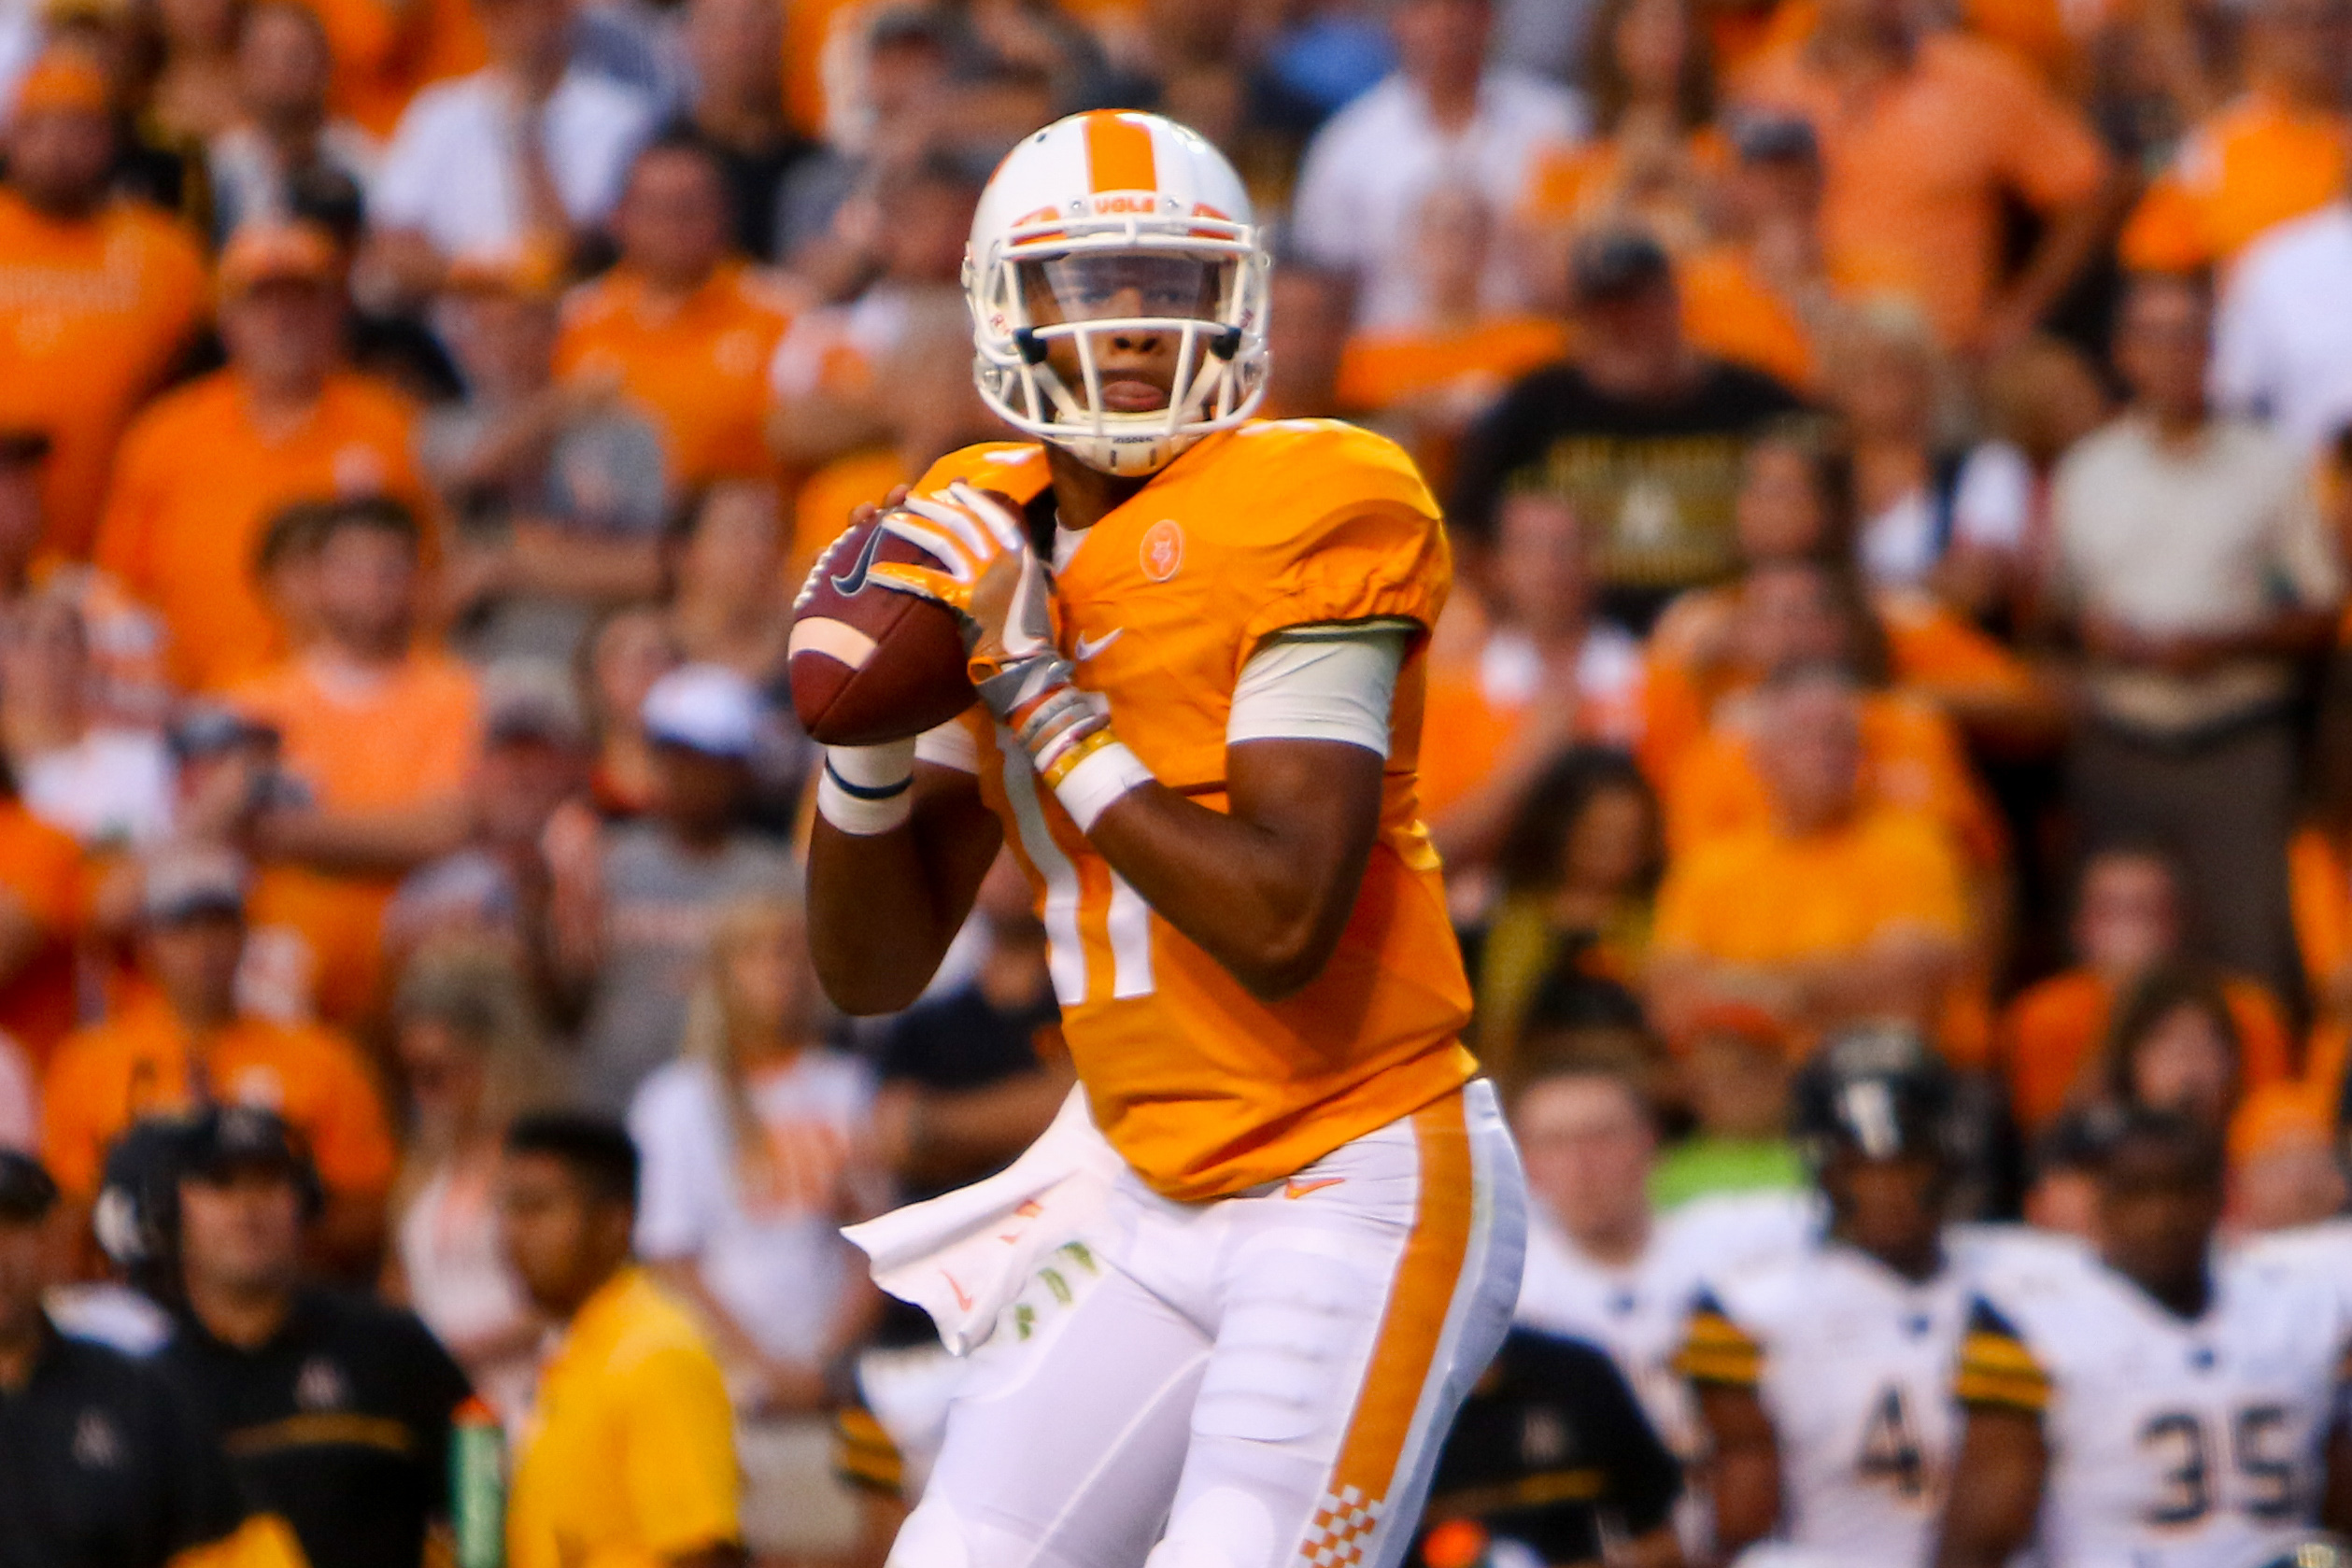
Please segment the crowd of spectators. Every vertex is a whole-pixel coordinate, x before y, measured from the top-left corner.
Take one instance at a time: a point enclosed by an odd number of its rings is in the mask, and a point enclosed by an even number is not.
[[[407,1393],[466,1386],[509,1419],[531,1404],[548,1322],[685,1311],[716,1356],[750,1475],[744,1527],[777,1560],[844,1560],[882,1528],[828,1476],[917,1487],[937,1346],[869,1288],[836,1226],[994,1169],[1047,1123],[1066,1091],[1042,929],[1002,867],[927,1001],[894,1021],[833,1016],[810,976],[793,850],[809,758],[784,678],[792,587],[850,513],[994,428],[971,387],[960,251],[981,184],[1016,138],[1076,108],[1155,106],[1201,130],[1242,170],[1276,250],[1268,416],[1353,417],[1405,443],[1447,501],[1456,582],[1431,640],[1421,783],[1478,1002],[1474,1047],[1506,1087],[1606,1058],[1669,1140],[1619,1181],[1636,1209],[1803,1180],[1783,1127],[1789,1067],[1841,1024],[1894,1019],[1923,1032],[1973,1086],[1975,1203],[2065,1223],[2071,1119],[2109,1100],[2184,1110],[2231,1140],[2245,1224],[2273,1228],[2334,1211],[2352,1056],[2352,7],[2344,0],[27,0],[0,15],[0,1143],[36,1152],[57,1190],[49,1279],[105,1322],[110,1162],[144,1118],[249,1104],[282,1114],[301,1160],[213,1151],[223,1171],[303,1169],[302,1269],[412,1307],[447,1352]],[[544,1279],[518,1278],[494,1211],[500,1171],[541,1160],[542,1212]],[[1571,1230],[1636,1223],[1572,1181],[1541,1192]],[[177,1342],[191,1380],[235,1381],[219,1323]],[[594,1241],[632,1192],[637,1273]],[[1531,1140],[1576,1109],[1565,1092],[1518,1101]],[[0,1220],[51,1213],[21,1171]],[[299,1309],[309,1333],[404,1335]],[[595,1133],[625,1123],[641,1170]]]

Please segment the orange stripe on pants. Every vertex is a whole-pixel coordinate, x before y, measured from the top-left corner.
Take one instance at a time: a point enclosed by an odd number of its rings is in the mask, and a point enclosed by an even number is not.
[[[1146,191],[1157,190],[1155,157],[1151,131],[1141,121],[1116,111],[1098,111],[1085,116],[1085,139],[1091,191],[1097,194],[1112,191]]]
[[[1394,1481],[1462,1279],[1473,1223],[1475,1176],[1463,1094],[1455,1092],[1423,1109],[1410,1118],[1421,1163],[1415,1218],[1398,1265],[1359,1397],[1334,1468],[1330,1490],[1342,1497],[1351,1487],[1366,1500],[1383,1499]]]

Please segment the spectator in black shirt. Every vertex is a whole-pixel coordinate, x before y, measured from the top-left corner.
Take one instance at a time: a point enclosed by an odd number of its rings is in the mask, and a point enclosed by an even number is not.
[[[41,1307],[51,1274],[46,1223],[57,1203],[57,1189],[40,1165],[22,1153],[0,1150],[0,1568],[162,1568],[238,1534],[247,1513],[224,1457],[171,1385],[152,1369],[116,1351],[58,1333]]]
[[[1608,1353],[1587,1343],[1515,1327],[1462,1408],[1439,1457],[1413,1561],[1423,1568],[1463,1568],[1482,1559],[1497,1566],[1516,1560],[1563,1568],[1608,1562],[1618,1568],[1678,1568],[1683,1559],[1669,1518],[1680,1486],[1678,1463],[1658,1438]]]
[[[1491,535],[1501,497],[1509,490],[1533,489],[1567,498],[1600,531],[1596,560],[1604,613],[1644,633],[1666,600],[1682,589],[1721,578],[1737,565],[1733,513],[1744,447],[1761,425],[1803,406],[1793,392],[1760,372],[1712,360],[1694,349],[1681,332],[1679,295],[1665,251],[1645,234],[1621,231],[1595,235],[1578,247],[1572,277],[1580,345],[1573,360],[1528,374],[1471,431],[1461,456],[1450,519],[1473,544]]]
[[[310,1286],[302,1276],[305,1215],[317,1209],[317,1180],[288,1124],[267,1109],[234,1105],[209,1110],[190,1123],[179,1150],[175,1222],[182,1294],[175,1334],[156,1358],[221,1439],[248,1497],[290,1522],[311,1568],[417,1568],[431,1523],[446,1517],[450,1413],[470,1392],[463,1373],[413,1315],[365,1297]]]

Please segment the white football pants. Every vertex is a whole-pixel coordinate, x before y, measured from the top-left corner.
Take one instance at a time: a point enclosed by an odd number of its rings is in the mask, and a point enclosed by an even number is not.
[[[1501,1343],[1518,1293],[1524,1238],[1524,1181],[1491,1084],[1483,1081],[1348,1144],[1286,1180],[1205,1204],[1173,1203],[1124,1173],[1094,1245],[1067,1248],[999,1320],[949,1410],[945,1443],[922,1500],[896,1540],[887,1568],[1396,1568],[1413,1534],[1438,1449],[1457,1407]]]

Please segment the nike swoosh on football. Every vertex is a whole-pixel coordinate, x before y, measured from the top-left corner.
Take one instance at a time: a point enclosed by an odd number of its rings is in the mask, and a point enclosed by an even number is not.
[[[1313,1193],[1344,1184],[1346,1178],[1328,1178],[1303,1181],[1294,1179],[1286,1179],[1283,1196],[1288,1200],[1297,1200]]]
[[[877,526],[869,532],[849,572],[832,576],[830,581],[834,590],[844,597],[853,597],[862,590],[883,538],[884,530]]]
[[[1083,636],[1078,638],[1075,647],[1076,661],[1084,662],[1100,654],[1123,635],[1124,628],[1115,628],[1098,638],[1090,640]]]

